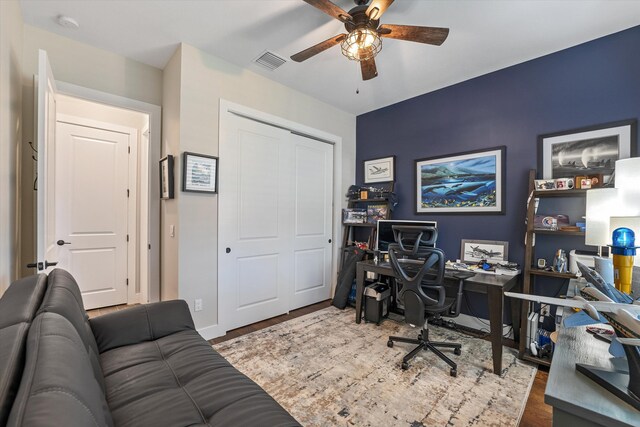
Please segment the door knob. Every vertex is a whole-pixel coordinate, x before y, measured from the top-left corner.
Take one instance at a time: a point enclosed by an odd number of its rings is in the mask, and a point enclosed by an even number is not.
[[[330,239],[329,238],[328,243],[332,243],[332,239]]]
[[[231,248],[227,247],[225,251],[226,251],[227,254],[231,252]]]
[[[71,242],[65,242],[65,241],[61,239],[56,242],[58,246],[62,246],[66,244],[71,244]]]

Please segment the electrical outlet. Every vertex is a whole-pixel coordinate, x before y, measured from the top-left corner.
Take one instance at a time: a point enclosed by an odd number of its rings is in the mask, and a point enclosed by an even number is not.
[[[550,306],[547,304],[542,304],[541,307],[541,312],[540,312],[542,316],[549,316],[550,312]]]
[[[194,306],[194,311],[196,312],[201,311],[203,307],[202,303],[202,299],[195,299]]]

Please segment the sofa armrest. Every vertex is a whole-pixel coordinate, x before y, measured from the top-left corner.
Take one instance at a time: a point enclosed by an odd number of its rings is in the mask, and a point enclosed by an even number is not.
[[[100,354],[114,348],[154,340],[178,332],[188,330],[196,330],[187,303],[183,300],[173,300],[136,306],[90,319],[90,325],[97,343]]]

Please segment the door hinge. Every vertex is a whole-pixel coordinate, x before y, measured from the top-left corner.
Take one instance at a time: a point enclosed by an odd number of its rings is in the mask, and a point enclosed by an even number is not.
[[[129,286],[129,281],[127,277],[126,282],[126,286]]]
[[[130,191],[131,190],[127,189],[127,198],[131,197],[130,196]]]
[[[151,244],[148,244],[148,250],[151,250]]]
[[[129,236],[127,233],[126,237],[126,241],[129,242]]]
[[[130,148],[132,147],[128,146],[128,152],[130,155],[131,149]]]

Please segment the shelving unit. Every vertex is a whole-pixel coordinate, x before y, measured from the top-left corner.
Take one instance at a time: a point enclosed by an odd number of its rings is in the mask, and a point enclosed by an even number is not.
[[[545,230],[534,229],[534,224],[536,199],[545,198],[579,198],[583,204],[587,190],[578,189],[568,190],[557,190],[535,191],[534,181],[536,177],[536,170],[531,170],[529,174],[529,190],[527,194],[532,195],[528,202],[526,220],[526,240],[523,285],[523,293],[532,294],[535,277],[539,276],[563,279],[576,279],[575,275],[571,273],[560,273],[537,268],[535,262],[535,234],[551,236],[558,238],[574,236],[584,236],[585,232],[579,231]],[[545,366],[550,366],[551,362],[547,359],[543,359],[532,356],[528,348],[527,335],[527,327],[530,303],[523,300],[522,307],[520,327],[519,358],[529,361]]]
[[[375,241],[377,224],[369,223],[365,223],[343,224],[344,229],[343,234],[342,249],[346,248],[354,239],[355,229],[368,230],[368,232],[361,232],[360,238],[367,241],[371,246]],[[378,198],[368,198],[364,199],[360,198],[354,199],[349,199],[347,208],[358,208],[367,209],[369,205],[386,205],[386,215],[384,219],[391,219],[391,213],[392,207],[390,199],[386,197]],[[394,188],[394,182],[388,183],[376,184],[371,187],[382,188],[388,193],[392,193]],[[342,268],[343,257],[340,258],[340,268]]]

